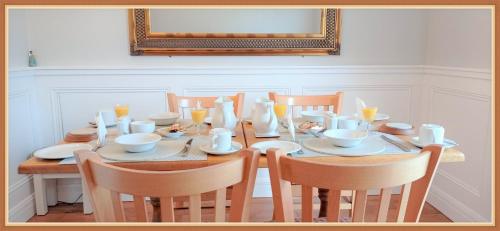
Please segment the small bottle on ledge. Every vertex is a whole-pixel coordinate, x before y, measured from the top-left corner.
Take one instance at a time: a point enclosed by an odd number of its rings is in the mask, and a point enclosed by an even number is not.
[[[37,62],[34,55],[33,54],[31,50],[30,50],[28,55],[29,59],[29,63],[28,66],[31,67],[35,67],[37,66]]]

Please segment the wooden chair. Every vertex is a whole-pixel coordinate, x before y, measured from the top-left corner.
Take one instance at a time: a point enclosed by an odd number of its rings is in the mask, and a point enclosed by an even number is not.
[[[95,219],[99,222],[122,222],[126,221],[122,202],[120,198],[121,193],[133,195],[134,199],[134,204],[137,221],[144,222],[149,220],[146,208],[145,197],[150,196],[160,198],[161,220],[167,222],[174,222],[173,197],[189,195],[189,213],[191,222],[201,222],[201,193],[216,191],[215,222],[224,222],[226,217],[226,188],[233,185],[232,198],[229,216],[229,222],[248,221],[250,200],[252,196],[260,153],[254,149],[242,151],[240,158],[216,165],[195,169],[176,171],[151,171],[127,169],[107,164],[94,152],[83,150],[75,152],[78,168],[87,186],[94,212]]]
[[[279,95],[274,92],[268,92],[269,99],[279,104],[285,104],[291,106],[302,106],[302,110],[307,110],[308,106],[312,106],[313,110],[318,110],[318,107],[322,106],[325,111],[329,110],[330,106],[333,106],[333,112],[337,114],[341,113],[342,106],[343,92],[338,92],[333,95],[305,95],[299,96]],[[289,99],[293,97],[293,103],[289,105]]]
[[[267,157],[270,174],[273,197],[273,203],[275,207],[275,220],[283,222],[294,222],[294,215],[290,181],[302,185],[302,222],[312,222],[312,197],[313,187],[317,187],[329,189],[327,213],[327,222],[339,222],[339,214],[340,194],[341,190],[356,190],[356,195],[352,220],[356,222],[363,222],[367,201],[367,189],[381,189],[377,218],[377,222],[386,222],[392,192],[392,188],[401,186],[401,196],[396,222],[418,222],[427,194],[439,161],[440,156],[443,150],[440,145],[432,145],[424,148],[421,153],[412,158],[398,161],[373,164],[359,165],[349,164],[335,165],[295,159],[287,156],[281,151],[276,149],[268,150]]]
[[[202,107],[209,108],[214,108],[215,104],[214,103],[217,97],[213,97],[209,96],[207,97],[189,96],[178,96],[174,93],[167,93],[169,111],[179,113],[182,109],[182,111],[186,108],[195,108],[197,101],[201,102]],[[244,93],[238,93],[234,96],[228,96],[234,103],[234,111],[237,118],[241,118],[243,111]],[[181,100],[187,100],[188,104],[187,107],[180,107]]]

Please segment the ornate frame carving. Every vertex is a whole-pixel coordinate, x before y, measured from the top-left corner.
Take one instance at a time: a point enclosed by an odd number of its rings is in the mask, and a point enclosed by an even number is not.
[[[149,9],[129,9],[129,20],[130,54],[134,56],[145,55],[339,55],[340,51],[340,9],[323,9],[322,13],[321,28],[322,33],[316,34],[228,34],[194,33],[168,33],[150,32]]]

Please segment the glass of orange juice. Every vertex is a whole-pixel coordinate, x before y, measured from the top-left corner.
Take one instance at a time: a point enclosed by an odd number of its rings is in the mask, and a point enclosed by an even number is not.
[[[200,135],[201,125],[202,125],[207,114],[207,110],[202,108],[196,108],[191,110],[191,116],[193,121],[196,126],[197,130],[197,135]]]
[[[285,117],[287,109],[287,105],[281,104],[275,104],[274,106],[274,110],[278,119],[283,119]]]
[[[377,107],[366,107],[362,109],[362,115],[363,119],[367,122],[367,130],[368,130],[370,125],[375,119],[378,109]]]
[[[127,104],[118,104],[114,106],[115,113],[118,118],[123,116],[127,116],[129,111],[129,108]]]

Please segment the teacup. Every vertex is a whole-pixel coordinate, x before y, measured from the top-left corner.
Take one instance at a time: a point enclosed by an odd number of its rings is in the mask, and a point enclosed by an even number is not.
[[[347,129],[354,130],[358,129],[359,123],[360,121],[357,119],[353,117],[343,116],[339,117],[337,117],[338,119],[338,129]]]
[[[422,124],[419,130],[419,143],[424,146],[426,145],[435,144],[443,144],[444,138],[445,129],[441,126],[436,124]]]
[[[213,128],[215,129],[211,129],[209,133],[209,137],[210,145],[213,150],[222,151],[227,151],[231,149],[232,138],[232,134],[231,130],[224,128]]]
[[[130,132],[130,126],[131,120],[129,116],[123,116],[118,118],[118,122],[117,125],[120,136],[121,135],[129,134]]]
[[[134,133],[151,133],[155,131],[155,122],[153,121],[135,121],[130,123],[131,132]]]
[[[101,115],[104,122],[105,126],[112,126],[116,124],[116,116],[115,111],[111,110],[100,110],[99,112]]]
[[[327,129],[337,129],[338,127],[338,118],[335,113],[331,112],[325,112],[323,120],[324,122],[324,127]]]

